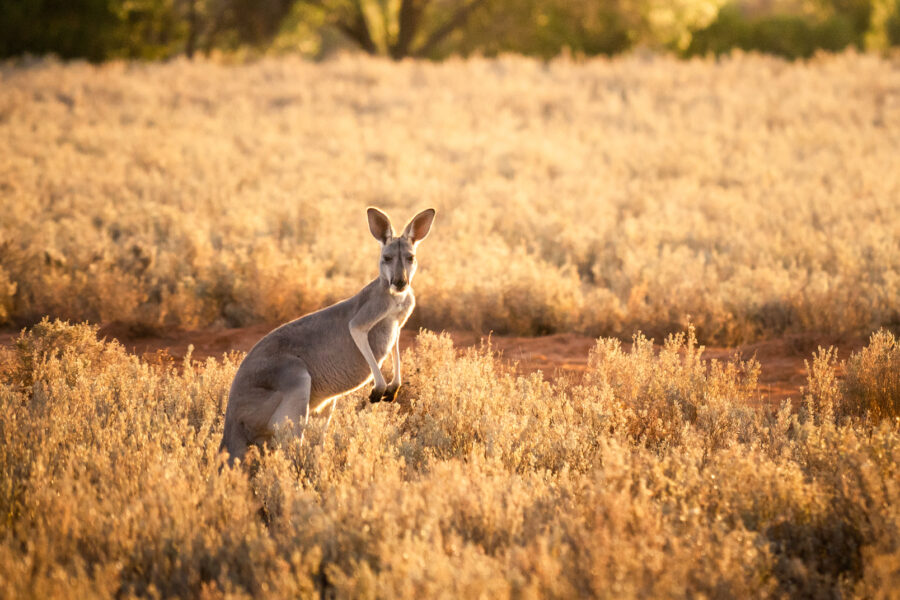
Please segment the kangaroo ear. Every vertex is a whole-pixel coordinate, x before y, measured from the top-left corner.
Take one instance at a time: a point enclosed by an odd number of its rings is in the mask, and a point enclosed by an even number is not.
[[[408,238],[413,244],[417,244],[423,240],[428,234],[432,225],[436,213],[434,209],[429,208],[416,215],[406,226],[403,232],[402,236]]]
[[[374,207],[369,207],[367,211],[368,222],[371,233],[382,245],[386,244],[394,235],[394,233],[389,217],[382,212]]]

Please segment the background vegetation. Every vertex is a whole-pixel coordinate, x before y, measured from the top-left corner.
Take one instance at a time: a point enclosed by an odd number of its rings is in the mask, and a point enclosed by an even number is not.
[[[891,334],[881,332],[846,364],[847,384],[839,384],[832,351],[823,350],[811,361],[808,397],[800,412],[751,409],[758,365],[752,362],[705,363],[691,331],[668,339],[658,356],[649,341],[639,335],[627,352],[617,340],[598,339],[588,371],[581,380],[544,381],[540,375],[517,377],[485,349],[458,355],[447,338],[424,332],[403,359],[410,377],[398,404],[369,407],[362,391],[343,400],[328,431],[315,418],[304,443],[285,438],[246,468],[218,472],[223,406],[239,357],[176,366],[131,356],[115,343],[97,342],[94,328],[43,321],[0,358],[0,592],[6,597],[315,597],[557,597],[890,597],[900,584],[900,423],[899,346]],[[888,387],[872,375],[893,373]]]
[[[237,1],[0,2],[0,54],[48,53],[93,59],[177,57],[166,63],[23,60],[0,64],[0,325],[31,327],[0,355],[0,598],[224,597],[891,597],[900,584],[900,346],[893,332],[900,326],[900,71],[891,57],[855,52],[815,57],[816,49],[883,48],[900,37],[895,3],[848,0],[772,7],[691,2],[516,2],[339,2]],[[398,222],[428,205],[439,209],[434,232],[421,249],[414,326],[526,334],[573,330],[628,339],[637,328],[665,341],[661,348],[637,333],[631,345],[600,337],[583,377],[519,376],[487,348],[459,353],[446,337],[423,331],[404,359],[406,385],[397,404],[370,407],[362,391],[342,400],[329,430],[314,419],[303,443],[285,436],[232,471],[216,456],[228,389],[241,355],[175,364],[165,355],[137,358],[115,343],[96,340],[96,327],[49,321],[43,315],[127,324],[136,331],[281,322],[353,293],[375,273],[375,244],[366,230],[364,207],[383,206]],[[803,401],[774,410],[759,407],[756,361],[703,362],[698,340],[734,343],[792,332],[865,335],[875,330],[867,346],[840,364],[830,347],[810,356]],[[355,54],[313,64],[296,56],[232,62],[233,56],[291,50],[318,57],[349,46],[392,58],[521,52],[555,60],[510,57],[398,62]],[[612,54],[641,44],[673,51],[584,60],[580,54]],[[813,59],[797,62],[743,53],[712,58],[735,47]],[[176,55],[222,54],[189,61]]]
[[[113,58],[159,58],[201,52],[299,52],[309,56],[323,56],[347,47],[397,58],[413,56],[437,59],[456,54],[495,54],[509,51],[550,58],[564,51],[588,54],[614,54],[641,45],[685,55],[726,52],[734,48],[769,52],[793,58],[810,56],[816,50],[837,51],[851,46],[880,50],[900,43],[900,2],[896,0],[604,0],[373,0],[7,0],[0,0],[0,56],[53,53],[63,57],[82,57],[97,61]]]
[[[317,64],[287,57],[234,67],[207,61],[94,66],[46,61],[0,69],[0,161],[0,323],[20,327],[47,315],[103,323],[119,320],[140,331],[282,322],[354,293],[375,275],[376,244],[367,231],[364,208],[378,204],[400,222],[427,205],[439,210],[433,234],[422,247],[416,288],[419,302],[412,326],[523,334],[574,331],[627,338],[638,328],[658,338],[695,322],[700,340],[735,343],[794,332],[862,335],[900,325],[900,170],[900,70],[888,59],[850,53],[804,64],[753,56],[684,61],[650,56],[542,63],[522,58],[401,64],[357,56]]]

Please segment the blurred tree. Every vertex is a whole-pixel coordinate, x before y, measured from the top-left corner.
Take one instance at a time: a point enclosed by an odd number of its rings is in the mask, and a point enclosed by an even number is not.
[[[887,43],[893,46],[900,46],[900,0],[897,0],[893,12],[886,20],[885,26]]]
[[[789,58],[808,58],[818,50],[839,51],[853,45],[863,50],[873,14],[872,0],[818,0],[804,11],[753,14],[737,3],[729,4],[720,10],[715,20],[708,26],[695,32],[684,54],[691,55],[711,53],[722,54],[736,48],[777,54]]]
[[[238,46],[244,44],[259,46],[268,43],[278,32],[284,19],[290,12],[296,0],[206,0],[207,4],[204,14],[207,23],[204,29],[205,45],[207,50],[219,45],[230,46]]]
[[[601,2],[594,0],[493,0],[473,18],[471,26],[458,33],[444,49],[442,54],[479,52],[491,55],[503,52],[514,52],[550,57],[558,55],[564,48],[581,55],[614,54],[637,45],[658,49],[685,49],[690,42],[692,31],[704,27],[714,20],[725,0],[608,0]]]
[[[193,58],[196,48],[199,29],[199,18],[197,0],[186,0],[187,10],[187,25],[188,29],[187,38],[185,42],[185,53],[188,58]]]
[[[868,31],[866,32],[864,41],[866,49],[871,50],[884,50],[890,45],[889,30],[891,19],[895,18],[900,8],[900,2],[897,0],[871,0],[871,16],[869,23]]]
[[[704,28],[715,20],[721,8],[726,4],[726,0],[623,0],[623,9],[626,14],[631,15],[633,35],[638,42],[648,47],[672,49],[683,51],[689,46],[694,31]]]
[[[493,0],[474,13],[468,26],[447,36],[443,43],[431,48],[431,56],[436,58],[455,53],[494,55],[504,52],[512,52],[551,58],[565,49],[580,54],[614,54],[630,47],[632,43],[632,21],[619,0],[600,2],[589,0]]]
[[[465,28],[473,13],[495,0],[297,0],[303,5],[318,12],[321,23],[339,31],[361,49],[370,54],[383,54],[399,60],[405,57],[423,57],[433,55],[435,51],[449,36]]]
[[[873,11],[873,0],[819,0],[826,18],[836,16],[845,19],[850,25],[852,29],[860,40],[857,44],[862,48],[862,35],[869,29]]]
[[[408,56],[438,59],[454,54],[514,52],[551,58],[565,49],[586,55],[618,53],[637,44],[655,48],[673,49],[686,55],[727,52],[736,47],[792,57],[806,57],[821,49],[838,51],[852,44],[860,48],[880,48],[900,44],[900,0],[735,0],[723,6],[727,0],[9,0],[0,0],[0,56],[53,53],[65,58],[83,57],[96,61],[117,57],[151,59],[221,49],[228,51],[246,47],[299,51],[316,56],[350,44],[368,53],[400,59]]]
[[[100,60],[106,56],[109,48],[114,45],[118,30],[121,25],[119,13],[109,0],[0,0],[0,55],[7,56],[29,53],[41,54],[53,52],[63,57],[84,57],[94,60]]]
[[[180,52],[189,29],[189,21],[184,18],[188,0],[0,0],[0,56],[18,55],[27,52],[38,54],[54,53],[64,58],[85,58],[96,61],[112,58],[159,58]]]
[[[117,15],[119,26],[110,46],[107,50],[106,57],[142,58],[149,59],[162,58],[180,51],[186,25],[178,11],[177,0],[121,0],[107,3],[113,7]]]

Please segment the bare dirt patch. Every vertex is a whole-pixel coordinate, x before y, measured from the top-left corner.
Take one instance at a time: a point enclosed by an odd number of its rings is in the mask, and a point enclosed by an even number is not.
[[[866,342],[861,338],[839,338],[806,334],[787,336],[735,347],[707,347],[703,355],[704,359],[726,360],[736,355],[746,359],[754,357],[762,364],[757,395],[760,405],[780,404],[786,398],[799,399],[806,381],[805,361],[809,361],[818,347],[836,346],[840,360],[844,360]],[[518,371],[525,374],[540,370],[549,378],[579,374],[587,369],[589,352],[595,343],[594,338],[572,333],[565,333],[536,337],[487,336],[470,332],[454,331],[449,334],[458,348],[487,344],[504,359],[515,365]],[[146,357],[170,356],[174,361],[181,361],[192,345],[192,357],[197,360],[220,356],[231,351],[246,352],[273,327],[269,325],[256,325],[242,328],[177,331],[158,336],[136,336],[125,326],[113,323],[101,327],[99,336],[118,340],[129,352]],[[401,337],[401,348],[405,349],[415,344],[416,330],[403,330]],[[0,345],[12,344],[18,332],[0,332]]]

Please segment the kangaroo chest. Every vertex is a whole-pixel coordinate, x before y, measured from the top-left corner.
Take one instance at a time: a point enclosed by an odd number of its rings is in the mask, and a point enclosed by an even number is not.
[[[369,342],[373,353],[378,361],[386,357],[396,340],[400,330],[410,315],[416,303],[411,292],[397,298],[396,307],[390,312],[369,331]]]

